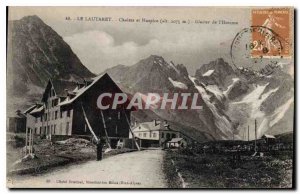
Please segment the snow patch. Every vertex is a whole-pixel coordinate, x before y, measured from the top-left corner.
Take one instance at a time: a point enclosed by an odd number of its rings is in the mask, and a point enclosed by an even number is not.
[[[208,95],[205,89],[201,86],[196,85],[195,80],[196,79],[190,76],[189,75],[190,80],[194,83],[194,85],[200,94],[205,103],[211,111],[214,116],[215,124],[220,131],[221,133],[218,135],[222,136],[223,139],[228,139],[229,135],[231,138],[232,134],[232,130],[233,128],[230,122],[224,115],[220,115],[217,108],[215,106],[211,101],[210,103],[210,95]]]
[[[173,63],[171,62],[170,61],[169,67],[173,68],[177,73],[178,75],[180,73]]]
[[[209,85],[205,87],[207,88],[206,89],[210,92],[211,92],[215,95],[218,100],[221,100],[224,96],[222,92],[218,87],[219,86],[213,85]]]
[[[257,134],[257,138],[260,138],[263,134],[263,133],[267,131],[268,127],[267,129],[267,125],[269,120],[266,118],[264,118],[260,125],[258,127]]]
[[[188,88],[185,84],[181,82],[175,81],[171,78],[170,77],[168,78],[169,80],[173,85],[175,87],[183,89],[188,89]]]
[[[241,79],[237,78],[232,78],[233,83],[229,86],[228,86],[227,90],[226,90],[222,93],[227,97],[228,96],[228,92],[232,89],[235,83]]]
[[[254,90],[242,99],[242,100],[238,102],[234,102],[231,104],[239,104],[243,103],[250,104],[251,106],[251,118],[256,118],[263,117],[264,115],[264,113],[260,111],[260,107],[264,100],[268,98],[271,94],[276,92],[279,88],[279,87],[272,89],[267,92],[263,94],[265,88],[270,84],[268,83],[264,85],[257,85]]]
[[[203,76],[209,76],[215,71],[213,70],[208,70],[207,72],[202,75]]]
[[[269,126],[271,127],[273,126],[283,118],[285,114],[288,110],[290,106],[294,101],[294,98],[293,97],[291,98],[284,104],[275,110],[274,114],[271,116],[275,116],[276,114],[276,116],[271,122],[270,120]]]

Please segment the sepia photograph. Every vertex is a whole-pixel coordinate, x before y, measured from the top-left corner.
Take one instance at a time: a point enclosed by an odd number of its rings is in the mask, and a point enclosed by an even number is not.
[[[295,119],[294,16],[294,7],[249,7],[151,6],[147,7],[95,6],[7,6],[6,99],[6,188],[124,188],[165,189],[295,189]]]

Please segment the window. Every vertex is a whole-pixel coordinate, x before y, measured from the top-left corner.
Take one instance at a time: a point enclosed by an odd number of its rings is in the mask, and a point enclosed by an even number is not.
[[[45,119],[43,120],[47,121],[47,113],[45,113]]]
[[[172,134],[172,138],[176,138],[176,134]]]
[[[50,94],[50,98],[52,96],[55,96],[55,93],[53,88],[51,88]]]
[[[58,99],[54,99],[53,102],[53,106],[57,106],[58,104]]]
[[[58,111],[55,111],[55,121],[57,119]]]
[[[35,123],[39,122],[38,121],[38,117],[35,117]]]
[[[70,117],[70,110],[68,110],[67,113],[67,117]]]
[[[146,137],[148,135],[145,133],[143,133],[143,137]]]
[[[164,133],[162,131],[161,138],[164,138]]]
[[[60,118],[63,118],[63,111],[60,111]]]
[[[153,133],[153,137],[156,138],[156,133]]]
[[[35,128],[34,133],[35,134],[37,134],[37,128]]]
[[[53,131],[53,125],[51,125],[50,132],[51,135]]]
[[[54,125],[53,130],[53,134],[56,134],[56,125]]]
[[[43,116],[41,114],[40,121],[41,123],[43,119]]]
[[[40,134],[42,134],[42,127],[40,127],[39,135]]]
[[[141,135],[143,134],[139,133],[139,137],[143,136]]]
[[[59,132],[60,130],[60,135],[63,135],[62,131],[63,127],[62,128],[62,123],[60,123],[60,127]]]
[[[66,135],[68,135],[69,131],[69,122],[67,122],[66,125]]]

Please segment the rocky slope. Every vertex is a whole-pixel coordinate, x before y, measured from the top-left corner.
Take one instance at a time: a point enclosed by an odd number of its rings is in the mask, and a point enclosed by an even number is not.
[[[150,119],[156,116],[178,125],[183,126],[185,132],[199,139],[233,139],[247,139],[247,129],[249,124],[250,130],[250,139],[254,139],[254,120],[257,120],[258,126],[258,135],[261,136],[265,133],[272,134],[277,134],[293,130],[293,121],[294,85],[292,77],[279,68],[274,71],[272,75],[265,75],[245,69],[233,69],[230,65],[220,58],[203,65],[196,71],[195,76],[189,76],[184,65],[176,65],[171,62],[166,62],[162,57],[154,55],[140,61],[136,64],[132,66],[124,66],[120,65],[107,70],[114,80],[120,84],[124,90],[130,93],[139,92],[145,93],[150,92],[199,92],[203,110],[187,110],[183,111],[161,110],[155,110],[150,113],[139,112],[137,117],[141,119]],[[149,118],[145,115],[150,115]]]
[[[219,59],[207,65],[203,65],[196,73],[196,79],[201,83],[205,85],[207,91],[210,91],[213,96],[215,96],[217,101],[222,103],[224,112],[231,120],[234,126],[236,126],[235,132],[239,137],[241,139],[247,139],[247,128],[250,127],[250,139],[254,139],[254,121],[257,120],[257,131],[259,137],[266,133],[275,135],[280,133],[293,131],[294,95],[294,79],[282,69],[278,68],[274,69],[273,73],[267,75],[247,69],[241,68],[233,70],[227,63]],[[206,72],[212,72],[210,74]]]
[[[198,102],[203,106],[203,110],[165,110],[139,111],[139,113],[135,113],[139,120],[148,119],[152,119],[157,116],[174,124],[174,125],[181,126],[179,130],[184,132],[191,136],[195,137],[199,140],[227,139],[232,137],[232,129],[234,128],[229,118],[224,113],[222,109],[223,103],[213,104],[203,85],[198,85],[198,80],[189,76],[185,67],[181,64],[176,65],[172,62],[167,62],[160,56],[153,55],[140,61],[133,66],[127,67],[120,65],[105,71],[107,73],[121,86],[123,90],[132,94],[138,92],[145,94],[149,92],[164,93],[168,93],[172,94],[176,92],[181,93],[200,93]],[[144,115],[149,115],[148,117]]]
[[[43,89],[49,78],[73,81],[85,77],[85,78],[94,76],[80,61],[78,57],[73,52],[69,45],[49,26],[42,21],[38,16],[28,16],[19,20],[9,21],[8,26],[9,31],[7,60],[7,95],[15,99],[8,101],[12,103],[7,106],[12,111],[16,109],[20,109],[38,98],[43,91]]]

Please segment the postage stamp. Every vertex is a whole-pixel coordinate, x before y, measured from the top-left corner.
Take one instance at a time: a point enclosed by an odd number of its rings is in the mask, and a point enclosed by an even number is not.
[[[258,57],[270,58],[274,58],[281,57],[279,58],[287,57],[291,57],[291,30],[292,32],[291,23],[291,10],[288,8],[261,8],[259,9],[253,9],[251,13],[252,26],[256,27],[260,27],[260,29],[252,32],[252,41],[250,45],[251,49],[251,57],[257,58]],[[280,37],[281,43],[274,41],[276,39],[275,36]]]

